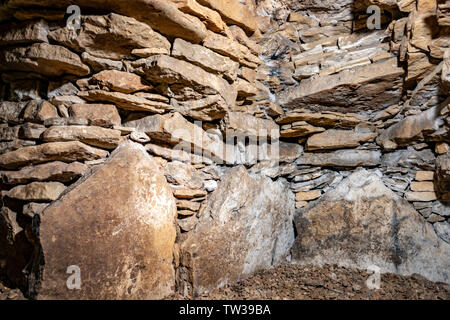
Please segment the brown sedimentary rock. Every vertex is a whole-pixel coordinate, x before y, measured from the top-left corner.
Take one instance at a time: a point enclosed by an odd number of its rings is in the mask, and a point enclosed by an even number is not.
[[[154,161],[142,147],[132,144],[128,144],[116,150],[108,162],[93,172],[67,192],[56,202],[47,207],[42,214],[38,242],[40,253],[34,260],[35,266],[40,268],[36,276],[40,283],[30,283],[33,296],[39,299],[63,298],[70,299],[160,299],[172,293],[174,288],[173,249],[176,234],[175,227],[176,208],[175,201],[163,175]],[[82,288],[75,291],[68,290],[66,268],[61,266],[77,265],[81,271]]]

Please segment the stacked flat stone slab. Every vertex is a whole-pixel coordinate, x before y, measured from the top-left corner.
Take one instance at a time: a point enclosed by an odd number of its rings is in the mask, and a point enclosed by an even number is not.
[[[183,235],[183,239],[180,249],[180,266],[177,273],[180,289],[187,294],[200,295],[219,286],[237,281],[257,271],[274,265],[283,261],[289,253],[294,239],[294,231],[291,227],[294,210],[294,197],[287,183],[281,179],[276,182],[262,175],[250,176],[242,166],[228,170],[221,180],[218,187],[211,195],[201,213],[199,224],[192,232]]]
[[[39,255],[35,257],[33,269],[39,270],[36,278],[30,284],[30,295],[41,299],[160,299],[173,292],[174,283],[173,256],[173,247],[176,235],[175,221],[176,213],[175,201],[162,172],[140,144],[127,143],[118,148],[104,166],[86,175],[83,180],[75,185],[58,200],[45,209],[41,216],[39,232],[36,236],[39,248]],[[78,291],[74,292],[67,286],[67,271],[60,265],[67,266],[76,265],[81,272],[83,284]]]
[[[382,273],[389,272],[404,274],[420,273],[435,281],[449,282],[448,257],[450,246],[437,235],[432,226],[423,219],[408,202],[396,195],[385,187],[379,176],[363,169],[355,172],[346,179],[336,189],[328,191],[315,206],[308,206],[302,209],[302,215],[298,216],[295,221],[300,236],[296,240],[293,250],[294,258],[303,263],[328,264],[336,264],[366,269],[372,265],[377,265]]]
[[[260,10],[272,14],[279,26],[268,31],[262,38],[262,56],[267,63],[259,68],[263,78],[283,110],[276,120],[280,127],[280,136],[284,139],[296,140],[305,147],[306,152],[297,160],[297,170],[290,173],[292,189],[297,193],[297,208],[302,208],[328,190],[334,187],[357,167],[379,167],[383,173],[383,182],[404,198],[413,203],[430,223],[446,223],[445,209],[441,214],[432,212],[432,208],[445,208],[449,205],[445,195],[449,184],[432,180],[425,183],[414,181],[416,171],[435,170],[436,155],[447,154],[446,143],[449,139],[448,114],[448,89],[445,78],[447,74],[445,54],[450,43],[446,33],[446,23],[442,14],[447,6],[439,1],[407,1],[393,2],[371,1],[377,6],[400,12],[392,21],[382,20],[382,30],[368,30],[364,13],[365,5],[357,4],[349,11],[350,1],[343,1],[339,6],[329,7],[310,4],[277,3],[277,13],[268,3],[260,4]],[[445,194],[439,194],[438,183]],[[326,19],[332,16],[334,20],[332,24]],[[406,69],[399,62],[407,63]],[[429,19],[434,23],[424,23]],[[408,149],[395,151],[400,148]]]

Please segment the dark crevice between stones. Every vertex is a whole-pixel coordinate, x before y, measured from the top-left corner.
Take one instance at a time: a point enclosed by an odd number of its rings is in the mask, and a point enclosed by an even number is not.
[[[391,221],[391,227],[392,247],[390,248],[391,254],[391,260],[395,267],[397,272],[399,272],[399,267],[403,261],[407,259],[406,252],[402,249],[402,245],[399,239],[399,235],[400,225],[406,218],[400,219],[398,217],[398,210],[397,203],[393,201],[393,208],[394,212]]]
[[[26,274],[27,285],[23,293],[26,298],[34,300],[36,299],[38,294],[42,277],[45,262],[40,241],[40,236],[39,231],[41,218],[39,214],[36,214],[32,220],[31,228],[33,249],[28,265],[26,266],[24,270]]]

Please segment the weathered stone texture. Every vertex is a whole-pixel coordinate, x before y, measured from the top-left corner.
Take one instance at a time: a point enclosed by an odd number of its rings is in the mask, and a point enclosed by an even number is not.
[[[336,75],[325,76],[311,79],[301,83],[300,86],[289,89],[284,92],[278,97],[278,101],[282,106],[290,109],[300,105],[315,104],[325,106],[332,105],[348,112],[367,109],[378,110],[396,103],[400,100],[401,94],[401,76],[405,73],[403,69],[397,66],[397,59],[390,59],[385,62],[361,67],[355,70],[345,71]]]
[[[165,178],[154,161],[141,146],[127,144],[117,149],[105,165],[95,170],[71,188],[58,200],[45,209],[41,216],[38,240],[41,252],[34,260],[35,270],[40,270],[36,278],[41,283],[31,283],[30,291],[38,299],[159,299],[172,293],[174,288],[173,249],[175,238],[175,226],[176,204]],[[74,264],[80,268],[82,285],[80,290],[69,290],[66,285],[67,277],[66,268]]]
[[[169,53],[170,47],[169,41],[161,35],[155,32],[146,24],[140,22],[133,18],[128,17],[115,14],[111,14],[106,16],[83,16],[81,20],[81,29],[76,37],[73,37],[73,31],[66,27],[53,31],[49,34],[49,38],[80,53],[85,52],[95,57],[116,60],[127,58],[132,58],[132,48],[158,48],[163,49],[165,53]]]
[[[0,167],[7,169],[15,169],[26,165],[42,163],[52,161],[62,161],[67,162],[93,160],[99,159],[107,156],[108,152],[88,146],[78,141],[74,141],[70,142],[56,142],[26,147],[0,155]]]
[[[432,227],[416,212],[412,206],[385,187],[380,178],[376,174],[361,170],[354,173],[340,184],[337,188],[326,193],[317,203],[307,206],[295,219],[296,224],[299,235],[293,249],[293,258],[301,263],[326,264],[336,264],[355,268],[366,269],[371,265],[375,265],[381,268],[381,272],[388,272],[404,274],[418,273],[434,281],[450,282],[448,255],[450,251],[450,245],[443,241],[437,236]]]
[[[243,279],[256,271],[282,262],[287,255],[294,239],[294,235],[291,221],[294,209],[294,197],[281,180],[273,182],[267,177],[249,175],[244,168],[241,166],[230,170],[223,176],[216,190],[208,200],[205,208],[202,212],[198,225],[186,238],[182,243],[180,250],[182,268],[177,271],[179,290],[198,295],[206,291]]]
[[[37,44],[34,44],[28,47],[6,48],[2,48],[0,51],[0,69],[5,71],[8,70],[28,72],[36,72],[48,76],[60,76],[64,74],[71,74],[79,76],[84,76],[90,73],[90,69],[81,60],[79,56],[62,46],[52,45],[45,43],[41,43]]]

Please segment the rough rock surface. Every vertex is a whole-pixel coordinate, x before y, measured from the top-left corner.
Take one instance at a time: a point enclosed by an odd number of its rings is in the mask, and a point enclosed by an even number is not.
[[[208,200],[205,208],[201,214],[199,223],[182,244],[180,250],[182,268],[177,270],[177,274],[179,290],[183,291],[192,292],[196,295],[209,290],[247,277],[255,271],[281,263],[287,255],[294,239],[294,231],[292,225],[292,217],[294,209],[294,197],[281,180],[273,182],[268,177],[248,175],[244,167],[240,166],[228,171],[223,177],[218,187]]]
[[[71,142],[57,142],[44,144],[37,146],[30,146],[0,155],[0,167],[8,169],[21,167],[27,164],[35,164],[53,161],[61,161],[70,162],[79,160],[83,161],[88,160],[95,160],[104,157],[108,154],[106,151],[90,147],[78,141],[73,141]]]
[[[89,80],[90,84],[97,85],[102,88],[106,88],[113,91],[117,91],[125,94],[132,93],[139,91],[151,90],[153,87],[147,84],[138,76],[134,74],[115,70],[105,70],[95,75]]]
[[[322,133],[311,136],[307,141],[306,146],[308,150],[318,150],[331,149],[348,148],[360,146],[360,142],[365,142],[370,140],[376,137],[377,133],[370,130],[358,130],[354,131],[344,130],[337,130],[331,129]]]
[[[138,95],[125,94],[120,92],[112,92],[101,90],[91,90],[87,91],[79,92],[79,96],[89,101],[94,102],[106,102],[114,104],[119,108],[126,110],[133,111],[145,111],[153,113],[163,113],[167,111],[172,109],[170,105],[164,102],[146,98]]]
[[[146,77],[146,80],[169,84],[182,83],[186,86],[193,87],[200,92],[208,95],[220,94],[230,107],[234,105],[237,93],[225,80],[207,72],[201,68],[181,60],[162,55],[158,55],[150,58],[136,61],[133,65],[135,72]]]
[[[198,0],[200,4],[202,4],[218,11],[225,21],[234,24],[238,25],[244,28],[251,33],[257,30],[257,26],[255,16],[253,12],[243,4],[239,1],[235,0],[230,0],[225,2],[220,0]]]
[[[212,121],[216,120],[221,119],[226,115],[229,108],[226,102],[221,96],[217,94],[218,95],[209,95],[204,98],[196,100],[180,101],[175,99],[171,99],[171,104],[174,110],[185,116],[190,117],[197,120],[204,121]]]
[[[126,144],[117,149],[105,165],[95,170],[66,192],[60,199],[49,206],[41,215],[38,238],[39,249],[35,257],[33,269],[37,274],[34,283],[30,283],[30,295],[40,299],[158,299],[172,293],[174,288],[173,249],[175,238],[175,225],[176,207],[174,198],[162,173],[154,161],[140,145]],[[80,290],[69,290],[66,285],[67,277],[66,268],[73,265],[80,267],[82,285]]]
[[[366,166],[370,167],[379,165],[381,162],[381,153],[377,151],[344,149],[329,153],[305,153],[298,159],[297,159],[296,163],[304,165],[325,166],[347,167],[351,167]]]
[[[366,270],[360,270],[334,265],[315,266],[309,265],[298,265],[286,263],[278,267],[259,272],[250,278],[214,291],[209,294],[195,299],[202,300],[306,300],[430,300],[448,300],[450,296],[450,286],[443,283],[434,283],[419,275],[406,276],[388,273],[380,276],[381,288],[376,290],[368,288],[367,281],[372,274]],[[176,300],[184,297],[175,296]]]
[[[84,118],[89,120],[91,125],[98,126],[106,127],[110,127],[115,125],[119,126],[121,123],[121,119],[118,112],[116,107],[114,105],[102,104],[73,104],[69,110],[69,114],[73,117]]]
[[[15,187],[8,192],[6,196],[12,199],[20,200],[25,201],[45,201],[50,202],[56,200],[62,193],[66,188],[62,183],[56,182],[33,182],[27,185],[22,185]]]
[[[2,48],[0,51],[0,70],[8,70],[40,73],[49,76],[60,76],[64,74],[71,74],[81,76],[89,74],[90,68],[82,62],[79,56],[64,47],[45,43],[41,43],[37,44],[34,44],[29,47],[19,47],[11,49]]]
[[[363,169],[354,173],[333,190],[329,191],[316,203],[311,204],[307,207],[295,218],[295,222],[299,236],[292,250],[293,258],[301,264],[337,264],[343,266],[350,266],[365,269],[371,265],[379,266],[382,272],[392,272],[406,275],[416,273],[420,274],[433,281],[438,281],[450,283],[449,264],[450,245],[438,237],[431,226],[416,212],[412,206],[385,187],[380,178],[375,174]]]
[[[224,133],[228,133],[228,136],[243,136],[248,137],[254,139],[258,137],[271,137],[274,139],[279,139],[279,128],[277,124],[273,121],[269,119],[262,119],[251,116],[245,113],[237,112],[229,112],[223,120],[221,126]]]
[[[230,232],[204,217],[220,214],[216,209],[221,196],[226,205],[234,199],[257,203],[254,210],[245,204],[245,214],[268,229],[272,222],[263,212],[273,214],[292,209],[299,213],[327,202],[330,193],[361,168],[374,170],[386,187],[379,197],[388,209],[399,202],[405,215],[412,211],[424,222],[423,233],[414,233],[411,251],[419,243],[428,248],[432,235],[446,244],[449,238],[450,196],[449,152],[450,148],[450,73],[449,0],[307,0],[2,0],[0,6],[0,277],[27,294],[28,283],[36,283],[35,272],[30,269],[37,225],[44,209],[76,188],[80,194],[88,193],[81,187],[110,160],[110,153],[130,140],[144,147],[165,177],[176,202],[177,215],[173,220],[177,235],[173,255],[173,271],[179,275],[175,284],[183,293],[208,290],[223,283],[202,268],[201,258],[192,256],[193,270],[183,265],[179,249],[186,239],[219,250],[197,234],[207,234],[210,221],[220,245],[220,259],[251,239],[251,233],[235,240]],[[248,185],[236,182],[232,193],[223,186],[230,178],[226,171],[243,164],[250,179],[237,168]],[[425,269],[442,274],[449,266],[433,266],[440,253],[433,249]],[[372,3],[382,9],[380,26],[370,27],[375,17],[366,11]],[[225,262],[228,272],[222,276],[231,283],[243,273]],[[363,240],[378,236],[387,229],[376,228],[378,219]],[[117,199],[91,200],[92,207],[108,206]],[[272,246],[260,241],[268,251],[260,254],[266,267]],[[66,12],[69,5],[80,6],[80,26],[75,13]],[[125,184],[140,183],[142,177],[131,173]],[[378,207],[370,207],[373,217],[385,217]],[[109,185],[117,180],[111,173],[100,185]],[[295,194],[287,208],[281,203],[291,192]],[[376,241],[387,243],[393,237],[389,234]],[[324,219],[316,229],[328,226],[329,220]],[[349,206],[342,192],[339,203]],[[140,265],[129,274],[134,280]],[[132,160],[118,171],[129,170]],[[272,210],[271,203],[276,203],[281,211]],[[121,202],[124,214],[131,211]]]
[[[222,74],[229,80],[233,81],[236,80],[239,67],[239,64],[231,60],[230,58],[222,56],[200,45],[191,44],[188,42],[181,39],[176,39],[173,46],[172,53],[174,57],[183,59],[189,62],[199,66],[206,70],[213,73]]]
[[[398,123],[390,127],[381,134],[377,142],[386,149],[391,149],[395,146],[399,146],[407,144],[413,141],[424,141],[427,136],[427,133],[438,130],[444,118],[440,114],[440,110],[443,107],[434,107],[417,115],[414,115],[407,117]]]
[[[281,106],[291,109],[295,106],[313,104],[323,106],[324,110],[329,105],[336,106],[336,109],[344,110],[349,113],[356,110],[373,109],[381,109],[397,103],[400,99],[401,95],[400,79],[404,72],[402,68],[397,67],[397,59],[392,59],[377,65],[370,65],[362,67],[356,70],[345,71],[337,75],[331,75],[318,78],[313,78],[281,94],[278,99]],[[372,85],[376,82],[377,86]]]
[[[55,30],[49,34],[50,39],[79,52],[85,52],[95,57],[116,60],[132,57],[132,48],[142,48],[159,49],[161,53],[169,53],[170,47],[169,41],[161,35],[155,32],[146,24],[140,22],[133,18],[128,17],[115,14],[111,14],[107,16],[83,16],[81,23],[82,29],[78,32],[77,37],[73,37],[73,31],[67,27]]]
[[[115,149],[120,143],[121,131],[93,126],[55,126],[46,130],[42,135],[43,140],[48,142],[65,141],[80,141],[93,146],[109,149]]]
[[[224,153],[223,142],[219,140],[211,138],[199,127],[187,121],[184,117],[177,113],[162,116],[158,115],[146,117],[138,120],[127,122],[124,125],[145,133],[155,141],[160,141],[173,146],[177,146],[177,150],[184,150],[189,152],[200,153],[208,157],[216,157],[218,161],[223,161],[228,160],[223,156],[229,156]]]
[[[6,29],[6,25],[0,28],[0,46],[9,45],[24,44],[36,42],[48,42],[48,36],[49,30],[48,25],[44,19],[36,21],[21,23],[10,25]]]
[[[6,16],[11,15],[7,11],[19,7],[25,8],[28,7],[44,7],[58,8],[65,11],[70,5],[74,4],[84,8],[93,8],[102,9],[107,8],[117,13],[129,16],[134,17],[138,20],[146,23],[151,27],[169,36],[179,37],[196,42],[200,42],[206,35],[206,29],[202,23],[198,19],[185,14],[178,10],[175,4],[169,2],[164,0],[141,0],[130,2],[126,0],[106,0],[79,0],[75,1],[63,0],[47,0],[43,1],[39,0],[9,0],[4,3],[3,10],[7,12]]]
[[[18,171],[0,171],[0,175],[4,184],[22,184],[34,181],[52,181],[69,182],[84,174],[88,169],[86,165],[78,162],[68,163],[57,161],[39,165],[26,167]]]
[[[261,59],[254,55],[253,55],[247,47],[234,40],[224,36],[219,35],[215,33],[209,32],[207,37],[205,39],[203,45],[208,48],[220,54],[228,57],[244,66],[254,69],[261,63]]]

